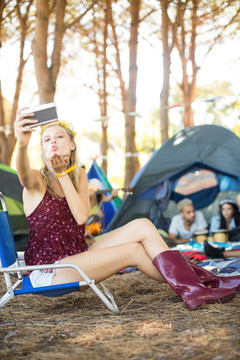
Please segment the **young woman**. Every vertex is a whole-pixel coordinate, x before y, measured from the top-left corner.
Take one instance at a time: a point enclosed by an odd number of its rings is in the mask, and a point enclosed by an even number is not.
[[[17,148],[16,163],[19,179],[24,188],[23,193],[24,208],[29,226],[29,239],[25,253],[25,260],[27,265],[62,263],[71,263],[80,267],[91,278],[99,282],[111,276],[124,268],[131,266],[135,267],[151,278],[159,282],[166,281],[183,300],[190,310],[207,303],[224,302],[233,298],[236,289],[240,288],[240,279],[214,279],[212,275],[192,266],[178,251],[170,250],[159,234],[157,230],[149,220],[145,219],[134,220],[108,234],[89,248],[84,238],[85,228],[84,224],[89,215],[89,200],[87,176],[84,170],[77,166],[74,133],[65,122],[52,123],[42,128],[41,141],[43,168],[39,171],[31,169],[28,154],[28,146],[33,129],[27,125],[34,124],[38,121],[25,118],[34,114],[22,115],[20,110],[15,123],[15,132],[17,139]],[[81,281],[80,276],[72,269],[58,269],[52,272],[46,272],[35,270],[31,272],[30,277],[33,286],[40,286],[70,282]]]
[[[235,228],[240,226],[240,216],[237,204],[234,200],[230,199],[225,199],[220,202],[219,207],[219,214],[213,216],[210,223],[210,227],[209,231],[211,232],[215,230],[226,229],[230,230],[235,229]]]

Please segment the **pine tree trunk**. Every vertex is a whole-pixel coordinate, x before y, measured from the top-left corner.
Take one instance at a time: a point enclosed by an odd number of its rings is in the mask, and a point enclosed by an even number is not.
[[[27,21],[32,1],[31,1],[25,10],[25,12],[21,13],[19,3],[15,7],[19,7],[17,13],[21,31],[20,32],[20,50],[18,72],[13,102],[11,110],[10,117],[7,122],[4,106],[3,98],[1,88],[1,80],[0,83],[0,145],[0,162],[9,166],[11,165],[12,156],[16,142],[16,139],[14,133],[14,123],[16,118],[21,87],[22,83],[23,73],[24,67],[27,61],[28,60],[24,60],[24,51],[28,28],[28,23]],[[0,46],[1,48],[1,41]]]
[[[163,55],[163,83],[161,92],[160,97],[160,113],[161,135],[161,144],[168,140],[169,136],[168,135],[169,124],[168,113],[168,106],[169,90],[170,68],[170,57],[172,49],[169,45],[169,21],[167,12],[168,8],[168,0],[161,0],[162,16],[162,33]]]
[[[47,51],[48,39],[48,30],[50,10],[49,9],[50,4],[48,0],[37,0],[37,13],[35,33],[35,37],[32,43],[32,47],[34,59],[35,70],[39,93],[40,103],[45,103],[53,101],[54,99],[56,88],[56,82],[60,67],[62,41],[65,29],[64,23],[64,19],[66,4],[66,0],[60,0],[56,2],[55,13],[56,19],[54,33],[54,43],[50,65]]]
[[[107,0],[106,2],[105,15],[105,21],[104,38],[104,42],[103,47],[104,45],[103,54],[103,98],[102,100],[103,104],[101,112],[101,116],[106,117],[107,115],[107,105],[108,101],[107,96],[107,72],[106,68],[107,62],[107,42],[108,34],[109,14],[109,10],[111,5],[111,1]],[[103,170],[107,177],[107,167],[108,163],[107,159],[108,149],[108,128],[107,123],[108,125],[107,119],[106,122],[102,122],[102,140],[101,144],[102,162],[101,166]]]
[[[138,156],[136,156],[137,151],[135,141],[135,117],[128,114],[136,112],[136,97],[137,75],[138,70],[137,65],[137,55],[138,37],[139,19],[139,15],[141,4],[141,0],[136,0],[131,2],[131,27],[130,42],[129,46],[130,50],[129,80],[129,85],[127,93],[126,106],[125,126],[126,146],[125,178],[125,186],[128,187],[132,179],[138,170],[140,166]]]

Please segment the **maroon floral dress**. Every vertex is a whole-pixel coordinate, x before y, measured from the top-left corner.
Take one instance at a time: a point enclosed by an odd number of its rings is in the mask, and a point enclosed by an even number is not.
[[[26,218],[29,226],[29,238],[25,252],[25,259],[26,265],[52,264],[56,261],[66,257],[86,251],[88,247],[85,237],[85,225],[78,225],[69,208],[66,198],[56,198],[51,196],[47,190],[42,200],[34,211]]]

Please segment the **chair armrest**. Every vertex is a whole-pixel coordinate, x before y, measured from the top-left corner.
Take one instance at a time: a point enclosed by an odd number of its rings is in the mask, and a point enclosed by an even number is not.
[[[82,270],[77,266],[73,264],[66,263],[64,264],[58,264],[40,265],[36,265],[24,266],[14,267],[0,268],[0,272],[2,273],[6,273],[28,271],[39,270],[50,269],[67,268],[71,268],[75,269],[84,280],[90,283],[92,283],[92,280],[87,276],[83,270]]]

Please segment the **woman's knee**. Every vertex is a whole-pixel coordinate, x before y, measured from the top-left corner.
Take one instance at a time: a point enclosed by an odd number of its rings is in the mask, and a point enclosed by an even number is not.
[[[127,245],[126,243],[126,251],[130,256],[137,257],[144,255],[146,252],[144,248],[140,242],[136,242],[135,241],[131,242],[130,241]]]
[[[135,219],[131,221],[131,223],[138,227],[142,229],[147,228],[155,228],[155,227],[151,221],[147,218],[138,218],[140,219]]]
[[[157,231],[156,227],[153,224],[149,219],[145,218],[141,218],[141,219],[132,220],[136,223],[134,225],[137,231],[141,231],[140,232],[141,237],[145,238],[150,236],[156,233]]]

